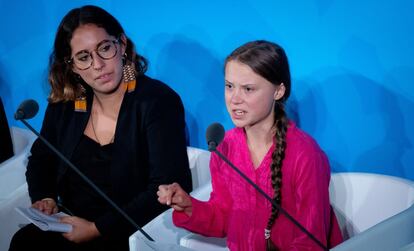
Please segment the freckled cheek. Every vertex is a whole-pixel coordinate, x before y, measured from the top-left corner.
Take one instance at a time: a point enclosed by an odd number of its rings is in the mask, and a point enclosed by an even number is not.
[[[121,77],[122,79],[123,71],[123,66],[122,61],[117,64],[119,66],[117,72],[118,70],[118,73]]]
[[[231,100],[231,94],[227,91],[225,91],[225,95],[224,96],[226,104],[226,106],[228,102],[229,104]]]
[[[229,102],[226,98],[225,103],[226,107],[229,112],[231,108],[230,107],[230,103],[231,105],[230,100]]]
[[[262,104],[264,112],[268,113],[272,112],[273,108],[274,110],[273,102],[267,102]]]

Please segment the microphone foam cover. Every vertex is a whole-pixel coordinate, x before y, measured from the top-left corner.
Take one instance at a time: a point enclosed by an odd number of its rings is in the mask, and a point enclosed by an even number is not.
[[[219,123],[213,123],[207,128],[206,133],[206,138],[208,146],[211,142],[214,142],[216,145],[217,146],[220,144],[224,137],[225,133],[224,127]]]
[[[37,113],[39,109],[38,103],[34,100],[30,99],[22,102],[19,107],[15,114],[15,119],[19,120],[20,119],[29,119],[34,117]]]

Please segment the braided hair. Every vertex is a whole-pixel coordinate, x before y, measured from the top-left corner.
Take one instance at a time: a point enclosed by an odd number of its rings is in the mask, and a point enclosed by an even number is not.
[[[261,40],[257,40],[245,44],[233,51],[226,59],[225,64],[233,60],[248,65],[254,72],[267,80],[271,83],[277,86],[284,85],[285,89],[284,96],[280,99],[275,101],[274,110],[275,148],[272,154],[272,162],[270,166],[271,172],[271,184],[274,191],[273,199],[279,206],[281,202],[282,170],[282,164],[285,156],[286,144],[286,134],[288,126],[288,119],[284,107],[284,103],[290,95],[291,86],[290,71],[287,57],[282,47],[272,42]],[[270,232],[278,215],[278,211],[276,207],[272,206],[271,213],[265,230],[265,234],[267,250],[279,250],[272,242],[270,238]]]

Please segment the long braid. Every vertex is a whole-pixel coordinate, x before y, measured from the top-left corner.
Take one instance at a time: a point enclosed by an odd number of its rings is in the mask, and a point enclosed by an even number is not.
[[[272,162],[270,167],[271,171],[271,184],[274,191],[274,195],[273,199],[276,203],[280,205],[281,201],[282,171],[282,166],[283,160],[285,156],[286,142],[286,135],[288,124],[288,120],[284,108],[283,104],[280,102],[275,102],[275,133],[276,145],[275,149],[272,154]],[[277,248],[271,240],[270,236],[270,232],[278,215],[279,209],[278,211],[276,207],[272,206],[272,210],[266,228],[266,251],[274,251],[278,250]]]

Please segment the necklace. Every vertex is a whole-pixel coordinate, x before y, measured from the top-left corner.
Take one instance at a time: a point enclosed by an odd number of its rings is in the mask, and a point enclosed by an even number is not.
[[[91,111],[91,122],[92,128],[95,138],[98,143],[98,144],[102,146],[102,145],[98,137],[97,136],[97,135],[94,124],[93,113],[95,112]],[[112,143],[114,142],[115,132],[111,139],[109,143],[108,144]]]

